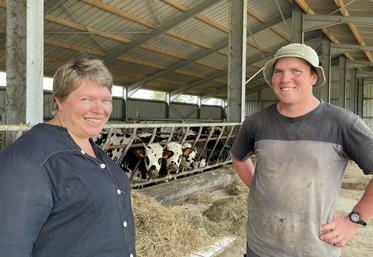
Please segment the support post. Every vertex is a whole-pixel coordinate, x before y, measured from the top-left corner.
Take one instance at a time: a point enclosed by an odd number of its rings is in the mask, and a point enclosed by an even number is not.
[[[229,3],[229,50],[228,73],[228,105],[227,116],[228,122],[242,122],[245,117],[245,91],[246,69],[246,42],[247,20],[247,4],[246,0],[231,0]]]

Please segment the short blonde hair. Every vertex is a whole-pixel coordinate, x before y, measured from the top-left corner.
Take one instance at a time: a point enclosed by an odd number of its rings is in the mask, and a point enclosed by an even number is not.
[[[113,81],[112,76],[108,69],[101,60],[97,59],[85,59],[81,59],[71,60],[67,63],[63,65],[58,68],[54,75],[53,82],[53,97],[58,99],[62,101],[66,100],[70,93],[79,87],[82,80],[94,81],[107,88],[111,92]]]

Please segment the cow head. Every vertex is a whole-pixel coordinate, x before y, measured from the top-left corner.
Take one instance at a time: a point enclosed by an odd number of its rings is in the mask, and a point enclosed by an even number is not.
[[[158,177],[159,175],[160,170],[162,162],[163,152],[163,148],[160,144],[156,143],[152,143],[145,146],[145,159],[144,157],[145,165],[146,169],[149,176],[149,177],[153,179]]]
[[[182,154],[182,159],[180,165],[183,168],[190,169],[194,169],[199,167],[198,161],[196,160],[197,156],[197,149],[193,149],[190,143],[185,143],[182,148],[183,156]]]
[[[124,148],[124,145],[127,145],[131,140],[131,135],[127,133],[126,133],[121,129],[119,129],[115,128],[117,129],[108,130],[104,130],[97,136],[93,138],[92,138],[96,145],[97,145],[105,150],[105,151],[110,157],[113,161],[117,162],[121,156],[123,152]]]
[[[171,173],[177,173],[179,169],[183,153],[181,144],[174,142],[169,142],[171,143],[167,143],[163,152],[163,157],[166,161],[166,163],[167,171]]]

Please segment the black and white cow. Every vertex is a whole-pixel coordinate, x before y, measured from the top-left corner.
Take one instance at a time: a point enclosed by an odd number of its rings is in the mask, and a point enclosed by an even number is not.
[[[152,135],[148,133],[142,133],[136,136],[133,136],[128,133],[124,133],[122,129],[112,129],[114,130],[104,131],[95,139],[95,143],[102,147],[111,158],[114,161],[118,163],[131,179],[141,180],[158,178],[162,162],[163,152],[163,147],[158,143],[145,144],[144,141],[147,141]],[[134,145],[128,149],[127,153],[123,154],[128,144]]]
[[[162,175],[166,175],[169,173],[177,173],[179,172],[180,164],[182,160],[183,151],[182,150],[182,145],[179,143],[175,142],[171,142],[166,144],[163,152],[164,163],[166,171],[166,172],[167,173]]]
[[[183,153],[182,158],[180,165],[182,169],[184,169],[188,170],[193,169],[202,168],[206,166],[206,157],[205,155],[201,155],[201,156],[198,160],[199,154],[202,149],[198,147],[191,147],[193,146],[189,143],[184,143],[182,149]],[[201,144],[197,143],[196,146],[200,145]]]
[[[132,183],[141,182],[151,179],[158,178],[160,173],[163,157],[163,147],[158,143],[150,143],[152,144],[145,145],[138,147],[130,148],[127,153],[124,157],[121,163],[122,169],[126,171],[129,175]]]

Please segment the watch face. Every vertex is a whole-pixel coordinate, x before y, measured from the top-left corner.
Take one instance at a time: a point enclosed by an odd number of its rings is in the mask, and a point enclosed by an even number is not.
[[[359,222],[360,218],[358,214],[353,213],[352,215],[351,213],[351,220],[355,222]]]

